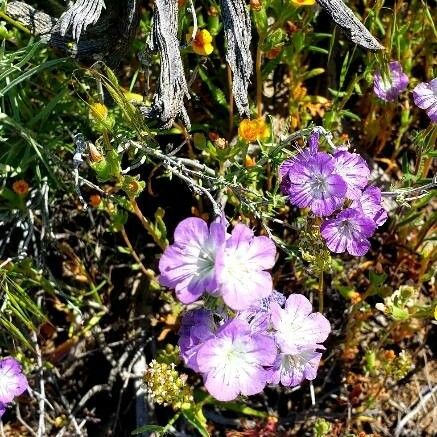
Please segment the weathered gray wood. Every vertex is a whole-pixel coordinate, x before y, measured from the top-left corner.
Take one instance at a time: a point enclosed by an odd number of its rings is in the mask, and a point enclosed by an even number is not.
[[[253,64],[250,50],[251,34],[251,22],[247,7],[243,0],[220,0],[221,12],[224,28],[227,46],[226,51],[226,59],[231,69],[233,76],[233,93],[237,108],[240,114],[250,116],[248,97],[247,92],[253,70]]]
[[[141,110],[144,116],[151,118],[157,118],[165,127],[169,128],[177,117],[181,117],[187,127],[190,128],[190,121],[184,105],[184,98],[190,98],[180,51],[180,45],[178,37],[178,6],[176,1],[170,0],[156,0],[154,10],[152,31],[147,43],[148,50],[159,52],[161,58],[160,73],[157,90],[154,96],[153,104],[151,108],[142,107]]]
[[[330,15],[332,19],[347,35],[353,42],[364,48],[372,50],[380,50],[384,48],[370,33],[367,29],[358,19],[355,15],[345,4],[342,0],[317,0],[318,4]]]
[[[105,0],[77,0],[74,4],[63,13],[59,20],[59,26],[61,35],[65,35],[70,28],[72,29],[72,35],[75,40],[79,41],[82,31],[85,31],[88,26],[92,24],[96,24],[101,14],[103,8],[105,8]]]
[[[106,0],[106,9],[103,9],[102,0],[88,0],[84,0],[95,7],[90,10],[91,15],[83,21],[83,16],[77,8],[79,2],[77,2],[63,14],[59,20],[43,12],[39,11],[22,1],[12,1],[7,4],[6,12],[13,18],[19,21],[29,28],[33,34],[41,36],[43,40],[53,47],[70,56],[74,57],[83,62],[94,62],[98,60],[104,60],[109,66],[115,66],[126,52],[133,37],[137,30],[139,14],[139,0]],[[100,8],[96,1],[100,2]]]

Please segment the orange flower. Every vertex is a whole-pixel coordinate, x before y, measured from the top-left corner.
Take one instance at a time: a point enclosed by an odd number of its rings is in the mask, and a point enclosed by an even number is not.
[[[15,193],[21,196],[26,196],[29,191],[29,187],[28,183],[24,180],[18,180],[13,183],[12,188]]]
[[[244,165],[246,168],[253,167],[256,165],[256,162],[254,158],[248,155],[247,154],[244,161]]]
[[[291,0],[291,3],[297,6],[310,6],[315,4],[315,0]]]
[[[258,140],[262,140],[268,137],[270,132],[268,127],[263,118],[262,117],[253,120],[247,119],[241,120],[238,131],[240,138],[248,142],[254,142]]]
[[[196,35],[192,43],[192,47],[194,52],[199,55],[206,56],[210,55],[213,51],[214,48],[212,44],[213,39],[209,31],[205,29],[200,29],[202,30],[197,31]],[[185,35],[188,43],[191,39],[192,33],[192,28],[190,28],[190,32]]]
[[[90,194],[89,203],[94,207],[98,207],[101,202],[101,196],[97,194],[92,194],[91,196]]]

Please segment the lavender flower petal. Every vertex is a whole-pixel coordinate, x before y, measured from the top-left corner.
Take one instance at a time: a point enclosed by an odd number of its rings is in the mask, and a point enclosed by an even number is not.
[[[378,187],[372,186],[366,188],[361,195],[359,199],[354,200],[351,205],[351,208],[356,209],[362,212],[364,216],[368,217],[374,221],[377,227],[382,226],[388,218],[386,210],[383,208],[382,203],[381,191]]]
[[[437,78],[435,78],[428,83],[421,83],[416,86],[413,90],[413,96],[415,104],[420,108],[426,110],[427,114],[433,123],[437,123]]]
[[[21,364],[15,359],[11,357],[8,357],[0,360],[0,404],[6,404],[12,401],[17,396],[21,395],[28,387],[27,377],[22,372]]]
[[[199,373],[199,367],[197,363],[197,355],[198,351],[205,341],[214,336],[215,326],[212,312],[205,309],[197,309],[186,312],[182,319],[179,333],[180,337],[178,344],[180,350],[180,354],[186,366]]]
[[[346,198],[353,200],[359,198],[361,195],[362,189],[367,185],[370,174],[370,170],[365,160],[358,154],[345,151],[337,151],[334,156],[336,162],[335,167],[336,173],[341,176],[345,182],[347,187]]]
[[[271,274],[265,270],[272,268],[275,262],[276,248],[272,240],[263,236],[255,237],[252,230],[243,224],[237,224],[232,231],[231,237],[227,239],[225,250],[218,255],[216,261],[216,268],[219,293],[223,298],[226,304],[234,310],[242,310],[247,308],[259,299],[269,296],[273,289]]]

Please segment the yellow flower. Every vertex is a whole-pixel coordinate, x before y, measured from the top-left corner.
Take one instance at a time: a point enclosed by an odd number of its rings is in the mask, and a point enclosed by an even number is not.
[[[258,140],[262,140],[267,138],[270,133],[269,128],[262,117],[253,120],[247,119],[243,119],[240,123],[238,131],[240,138],[248,142],[254,142]]]
[[[104,104],[100,103],[97,102],[90,105],[90,114],[95,120],[102,121],[106,120],[106,119],[108,115],[108,109]]]
[[[212,44],[213,38],[207,29],[202,29],[197,32],[195,37],[192,43],[192,47],[194,52],[199,55],[206,56],[210,55],[213,51],[214,48]],[[191,34],[192,28],[190,28],[190,32],[186,36],[188,43],[191,39],[192,33]]]
[[[315,4],[315,0],[291,0],[291,3],[297,6],[310,6]]]

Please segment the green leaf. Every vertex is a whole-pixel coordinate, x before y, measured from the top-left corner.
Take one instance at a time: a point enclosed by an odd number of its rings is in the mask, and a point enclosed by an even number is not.
[[[189,423],[199,432],[201,436],[205,437],[209,437],[210,435],[207,429],[207,424],[206,419],[203,414],[202,409],[196,406],[191,407],[193,408],[187,409],[182,411],[182,413]]]
[[[249,416],[251,416],[261,418],[266,418],[269,416],[268,413],[254,409],[250,407],[243,403],[237,402],[226,402],[224,403],[217,404],[223,407],[222,408],[239,413]]]
[[[10,90],[20,83],[28,79],[33,75],[42,71],[53,67],[68,60],[68,58],[59,58],[57,59],[51,60],[44,63],[36,66],[24,72],[24,73],[8,83],[4,88],[0,90],[0,96],[3,96]]]
[[[119,177],[121,170],[120,158],[115,150],[110,150],[102,160],[98,162],[90,163],[90,165],[96,172],[97,177],[99,181],[104,182],[108,181],[112,179],[116,179]]]
[[[201,68],[199,68],[199,75],[202,80],[207,86],[211,93],[216,103],[217,103],[227,109],[227,100],[225,95],[223,91],[215,85],[205,71]]]

